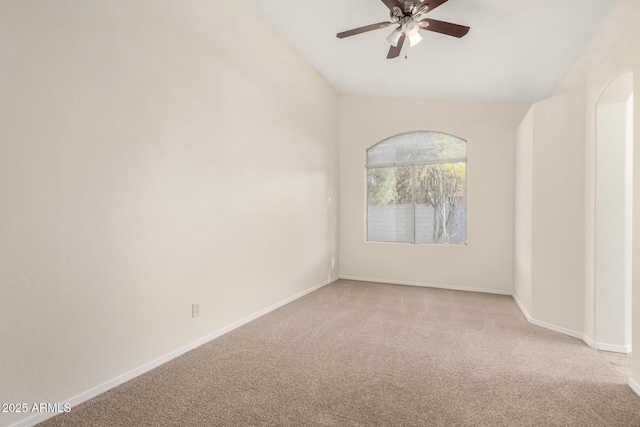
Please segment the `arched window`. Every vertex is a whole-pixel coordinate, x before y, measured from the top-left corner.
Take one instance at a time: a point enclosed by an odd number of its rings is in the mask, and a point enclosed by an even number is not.
[[[435,132],[412,132],[399,135],[383,141],[367,150],[367,241],[418,243],[455,244],[466,244],[466,172],[467,152],[466,141],[451,135]]]

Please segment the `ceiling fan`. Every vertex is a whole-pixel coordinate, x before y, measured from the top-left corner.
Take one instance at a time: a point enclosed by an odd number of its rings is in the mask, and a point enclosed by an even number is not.
[[[377,23],[336,34],[339,39],[386,27],[395,24],[400,24],[387,38],[391,46],[386,58],[393,59],[400,55],[404,42],[408,37],[411,48],[424,39],[418,32],[422,29],[460,38],[467,34],[470,27],[432,19],[425,18],[426,14],[449,0],[425,0],[421,1],[411,0],[381,0],[390,9],[390,21]]]

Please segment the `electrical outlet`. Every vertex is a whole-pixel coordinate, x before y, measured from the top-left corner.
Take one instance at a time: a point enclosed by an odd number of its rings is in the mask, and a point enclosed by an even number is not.
[[[200,303],[196,303],[192,304],[192,318],[198,317],[200,314]]]

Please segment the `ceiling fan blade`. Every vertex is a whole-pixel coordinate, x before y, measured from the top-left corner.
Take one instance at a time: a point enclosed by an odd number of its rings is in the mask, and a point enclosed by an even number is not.
[[[388,54],[387,59],[391,59],[395,58],[399,56],[401,52],[403,44],[406,38],[406,34],[402,34],[397,44],[397,46],[391,46],[389,51]]]
[[[392,24],[391,22],[379,22],[381,23],[372,24],[367,26],[361,27],[343,32],[337,34],[337,38],[344,38],[355,35],[374,30],[384,28]]]
[[[436,32],[455,37],[460,38],[469,33],[470,27],[465,26],[437,20],[429,19],[424,19],[420,21],[421,29]],[[426,21],[429,25],[427,26],[422,26]]]
[[[403,4],[401,1],[397,0],[382,0],[382,2],[390,9],[388,10],[393,10],[393,8],[397,6],[398,8],[399,6],[400,10],[404,10],[403,8]],[[443,0],[446,1],[448,0]]]
[[[420,5],[419,3],[419,8],[425,5],[428,5],[429,7],[427,11],[428,12],[438,7],[448,1],[449,0],[424,0]]]

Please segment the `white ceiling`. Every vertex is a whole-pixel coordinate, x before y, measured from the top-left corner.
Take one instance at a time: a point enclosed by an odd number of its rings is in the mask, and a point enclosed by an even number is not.
[[[577,58],[618,0],[450,0],[427,15],[431,18],[471,26],[470,33],[461,39],[423,30],[424,42],[408,50],[408,58],[386,59],[389,46],[386,37],[394,27],[385,28],[343,39],[336,39],[336,33],[358,27],[388,20],[388,9],[381,0],[248,0],[253,7],[312,65],[342,93],[415,98],[519,101],[532,102],[548,97]]]

